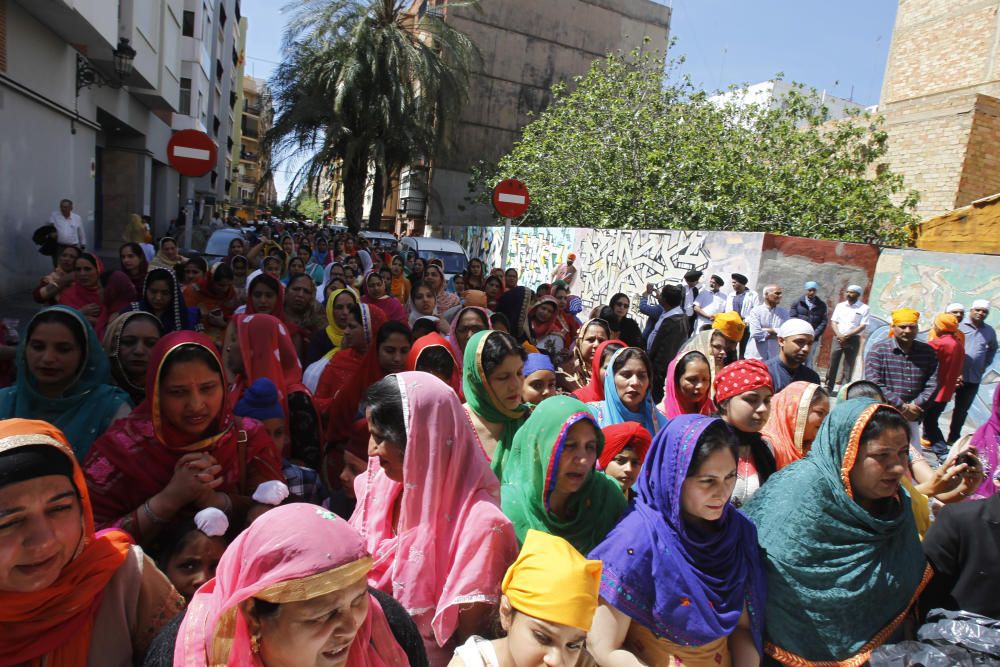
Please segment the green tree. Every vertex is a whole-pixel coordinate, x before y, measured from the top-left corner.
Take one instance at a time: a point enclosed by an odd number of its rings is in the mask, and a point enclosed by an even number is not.
[[[284,37],[283,60],[272,82],[277,116],[266,142],[283,161],[296,155],[305,159],[293,178],[292,188],[317,185],[323,168],[340,161],[348,226],[357,231],[362,223],[364,192],[372,171],[374,194],[370,217],[379,219],[391,176],[404,166],[434,155],[468,96],[471,71],[479,62],[478,50],[467,36],[447,22],[435,9],[416,16],[406,11],[412,0],[305,0],[285,8],[293,13]],[[472,5],[476,2],[451,3],[447,6]]]
[[[318,221],[322,220],[324,210],[322,205],[316,197],[302,190],[297,197],[294,208],[297,213],[307,219]]]
[[[905,191],[903,179],[884,164],[888,141],[880,117],[859,113],[834,123],[813,92],[798,84],[777,108],[714,101],[675,72],[680,61],[666,62],[662,55],[637,50],[629,54],[613,54],[595,62],[586,75],[576,78],[572,92],[563,84],[555,85],[552,105],[525,127],[521,138],[497,165],[478,165],[469,188],[485,194],[502,178],[517,177],[526,183],[532,196],[530,223],[545,226],[705,229],[752,231],[900,245],[912,239],[918,194]]]

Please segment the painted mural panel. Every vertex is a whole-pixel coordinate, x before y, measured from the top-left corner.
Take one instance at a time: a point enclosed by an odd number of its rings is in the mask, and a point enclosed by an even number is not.
[[[805,281],[815,281],[819,283],[818,296],[827,303],[830,315],[837,303],[843,300],[846,287],[852,283],[865,287],[863,298],[867,299],[867,293],[872,283],[879,254],[879,247],[871,245],[765,234],[760,262],[759,289],[768,284],[778,284],[784,288],[783,306],[788,308],[803,295]],[[832,341],[832,329],[826,328],[816,362],[818,368],[827,368]]]
[[[996,328],[1000,322],[1000,256],[945,253],[914,250],[884,249],[877,264],[870,300],[872,319],[866,350],[887,335],[891,311],[904,305],[921,311],[920,328],[924,339],[935,315],[943,311],[950,302],[961,302],[968,308],[974,299],[988,299],[991,303],[991,313],[986,323]],[[974,427],[985,422],[989,417],[994,392],[1000,382],[1000,354],[987,371],[967,421],[967,427]],[[950,417],[950,408],[941,419],[941,425],[947,424]]]
[[[514,266],[522,270],[521,283],[533,288],[550,280],[555,269],[571,251],[578,255],[576,265],[580,273],[574,292],[581,296],[587,312],[596,305],[606,304],[615,292],[624,292],[632,297],[633,309],[638,313],[636,296],[643,293],[647,283],[659,286],[668,283],[680,283],[688,270],[697,269],[709,274],[716,273],[728,280],[732,272],[744,273],[754,285],[759,271],[762,233],[714,232],[671,230],[629,230],[562,228],[512,228],[507,262],[499,262],[503,238],[503,227],[445,227],[445,235],[463,245],[472,257],[482,257],[489,267]]]

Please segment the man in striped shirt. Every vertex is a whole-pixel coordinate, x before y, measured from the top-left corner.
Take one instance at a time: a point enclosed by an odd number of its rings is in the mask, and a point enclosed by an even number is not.
[[[920,313],[910,308],[900,308],[892,312],[892,325],[890,338],[875,344],[870,351],[865,363],[865,378],[879,386],[888,403],[896,407],[911,424],[911,444],[920,447],[920,424],[925,410],[930,403],[937,387],[937,375],[938,361],[934,349],[926,343],[916,340]]]

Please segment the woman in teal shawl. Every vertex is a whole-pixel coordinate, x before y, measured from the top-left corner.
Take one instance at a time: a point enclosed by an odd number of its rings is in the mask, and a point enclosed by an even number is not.
[[[583,402],[568,396],[554,396],[540,403],[514,438],[514,444],[501,477],[501,508],[514,525],[519,542],[523,542],[529,528],[562,537],[584,555],[597,546],[616,524],[626,509],[627,501],[618,484],[605,474],[594,469],[594,463],[603,450],[604,436],[594,417]]]
[[[33,317],[17,350],[17,384],[0,391],[0,419],[17,417],[47,421],[64,432],[79,461],[83,461],[94,440],[103,433],[114,420],[129,413],[132,406],[127,393],[111,384],[110,364],[93,328],[78,310],[62,306],[54,306],[41,311]]]
[[[862,397],[838,403],[821,427],[808,456],[785,467],[759,489],[743,510],[757,526],[759,544],[765,552],[769,591],[765,611],[765,652],[782,664],[809,666],[817,663],[850,666],[865,664],[870,654],[895,631],[932,574],[921,549],[908,494],[899,486],[906,469],[909,436],[907,422],[892,408]]]
[[[491,463],[491,467],[498,478],[502,475],[503,467],[513,444],[515,435],[528,414],[528,406],[522,402],[521,395],[524,362],[527,354],[510,334],[492,330],[484,330],[473,335],[468,341],[464,352],[462,377],[465,406],[477,435]]]

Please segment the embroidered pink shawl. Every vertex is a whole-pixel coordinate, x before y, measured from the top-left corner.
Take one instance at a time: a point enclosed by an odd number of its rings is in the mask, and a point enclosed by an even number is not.
[[[388,478],[375,458],[370,458],[368,470],[354,481],[358,503],[350,522],[361,534],[375,561],[368,580],[371,585],[390,594],[406,608],[420,629],[431,664],[446,664],[450,651],[445,647],[458,625],[459,605],[480,602],[497,603],[504,574],[519,550],[512,525],[499,508],[500,486],[454,390],[435,377],[418,371],[395,374],[402,395],[407,438],[402,485]],[[402,492],[397,535],[392,524],[392,504]]]
[[[238,605],[245,600],[266,594],[293,602],[320,596],[349,585],[362,576],[370,560],[363,541],[347,523],[320,506],[298,503],[274,508],[259,518],[228,547],[219,563],[215,577],[200,588],[192,599],[178,634],[174,655],[174,667],[205,667],[228,655],[228,667],[258,667],[261,663],[251,651],[249,631]],[[406,654],[396,641],[378,601],[369,595],[369,611],[351,646],[346,667],[376,667],[409,666]],[[305,593],[281,592],[280,584],[306,579]]]

